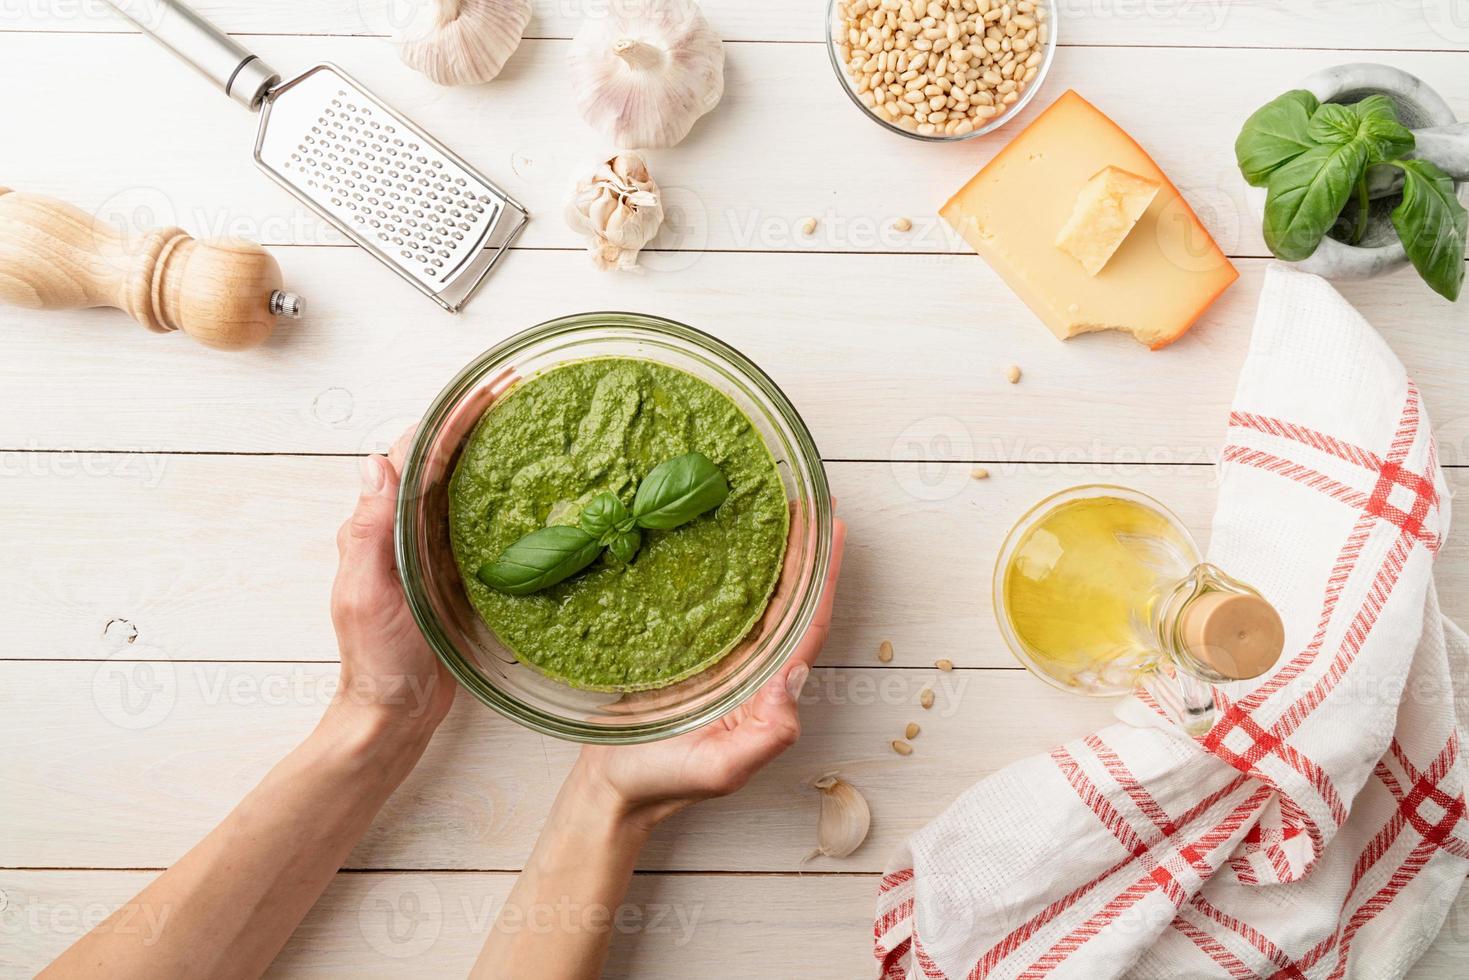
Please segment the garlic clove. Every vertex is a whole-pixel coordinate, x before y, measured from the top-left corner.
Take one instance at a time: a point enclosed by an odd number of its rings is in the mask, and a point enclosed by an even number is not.
[[[818,846],[812,856],[847,857],[857,850],[866,838],[870,828],[870,809],[864,797],[850,784],[833,773],[814,781],[813,786],[821,792],[821,809],[818,825]]]
[[[610,190],[603,190],[592,200],[588,213],[589,223],[594,227],[605,229],[610,225],[617,210],[621,207],[621,203],[617,195]]]
[[[478,84],[495,78],[519,45],[532,13],[531,0],[417,0],[414,15],[398,36],[400,59],[440,85]]]
[[[660,192],[641,156],[635,153],[622,153],[599,165],[592,175],[577,182],[566,212],[567,224],[587,237],[589,253],[598,269],[634,270],[639,251],[656,236],[664,216]]]
[[[722,44],[693,0],[643,0],[637,4],[616,5],[605,15],[587,17],[572,43],[568,64],[581,115],[621,147],[668,147],[682,141],[698,118],[718,104],[724,89]]]

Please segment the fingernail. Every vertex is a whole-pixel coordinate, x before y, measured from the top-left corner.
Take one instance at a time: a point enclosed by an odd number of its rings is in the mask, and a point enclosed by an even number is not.
[[[385,473],[381,457],[374,455],[369,455],[364,461],[361,472],[362,480],[362,491],[363,495],[375,494],[381,491],[385,483]]]
[[[809,666],[803,664],[798,664],[787,674],[786,685],[787,691],[792,701],[798,702],[810,672]]]

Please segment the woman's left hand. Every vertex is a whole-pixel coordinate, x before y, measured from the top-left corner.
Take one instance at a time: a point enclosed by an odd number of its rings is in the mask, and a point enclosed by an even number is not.
[[[340,559],[331,599],[331,613],[342,662],[340,684],[332,707],[350,718],[364,718],[375,727],[433,730],[451,707],[458,686],[429,647],[410,612],[395,562],[394,527],[401,466],[413,433],[412,428],[399,439],[388,456],[370,455],[362,464],[362,489],[353,513],[336,535]]]
[[[745,785],[754,774],[795,743],[801,733],[797,701],[811,669],[830,632],[833,602],[843,557],[846,529],[840,519],[834,520],[831,562],[812,624],[785,666],[741,707],[702,729],[664,741],[632,746],[585,746],[569,778],[586,798],[649,827],[695,801],[731,794]]]

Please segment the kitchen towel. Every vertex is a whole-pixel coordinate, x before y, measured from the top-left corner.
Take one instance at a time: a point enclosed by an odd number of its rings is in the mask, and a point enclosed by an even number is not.
[[[1269,270],[1227,432],[1209,560],[1260,589],[1283,614],[1287,643],[1279,664],[1266,677],[1217,689],[1218,718],[1207,735],[1194,739],[1172,724],[1145,692],[1122,703],[1118,723],[1041,756],[1017,762],[973,787],[900,849],[880,884],[874,945],[884,978],[1262,978],[1399,978],[1434,940],[1469,869],[1461,722],[1469,705],[1469,639],[1440,615],[1432,568],[1448,528],[1449,499],[1420,395],[1393,353],[1364,319],[1321,279],[1275,265]]]

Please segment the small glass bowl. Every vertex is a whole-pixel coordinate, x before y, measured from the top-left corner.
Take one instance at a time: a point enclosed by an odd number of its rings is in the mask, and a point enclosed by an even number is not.
[[[863,114],[887,130],[910,139],[926,142],[956,142],[983,136],[996,130],[1010,121],[1033,99],[1047,77],[1057,50],[1057,21],[1055,0],[1044,0],[1045,20],[1048,29],[1044,52],[1035,77],[1009,109],[995,116],[984,125],[964,134],[938,134],[926,135],[904,129],[862,103],[839,51],[838,37],[846,30],[841,21],[841,7],[851,0],[830,0],[827,15],[826,45],[830,62],[844,93]]]
[[[673,321],[635,313],[605,312],[573,315],[546,322],[505,340],[470,363],[436,398],[419,427],[404,464],[396,525],[397,561],[411,611],[431,646],[460,683],[482,702],[532,730],[559,738],[597,744],[632,744],[666,738],[706,725],[738,706],[782,667],[812,621],[830,562],[833,521],[828,483],[819,452],[804,422],[781,390],[749,359],[712,336]],[[468,599],[450,544],[447,489],[465,439],[484,412],[517,381],[566,362],[601,356],[625,356],[655,361],[690,373],[725,393],[749,417],[773,455],[791,506],[791,530],[784,567],[761,623],[718,662],[697,675],[661,689],[625,694],[584,691],[567,686],[522,663],[488,628]]]

